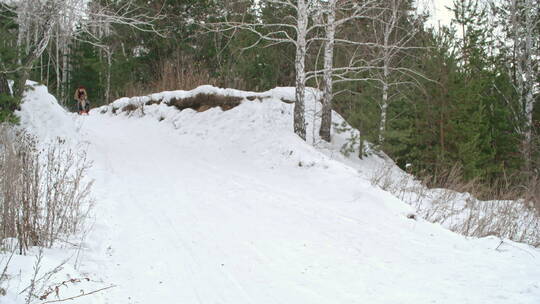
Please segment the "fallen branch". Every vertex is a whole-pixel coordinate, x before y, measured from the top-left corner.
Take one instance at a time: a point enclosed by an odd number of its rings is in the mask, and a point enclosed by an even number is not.
[[[116,287],[116,285],[113,285],[106,287],[92,291],[88,293],[84,293],[84,291],[82,291],[82,294],[75,296],[62,299],[54,300],[43,302],[40,304],[55,303],[62,302],[72,300],[97,293],[108,289]]]

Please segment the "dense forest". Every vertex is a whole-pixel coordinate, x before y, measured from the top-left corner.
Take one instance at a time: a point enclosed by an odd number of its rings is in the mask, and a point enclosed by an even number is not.
[[[476,180],[488,185],[504,183],[516,186],[528,186],[538,180],[540,165],[540,113],[538,84],[540,80],[540,2],[536,0],[507,0],[493,1],[455,0],[452,9],[454,17],[451,25],[434,28],[428,24],[429,14],[420,11],[412,0],[261,0],[257,1],[167,0],[146,1],[140,0],[28,0],[0,5],[0,120],[17,123],[13,111],[17,109],[27,79],[44,83],[66,108],[74,109],[73,92],[77,86],[86,86],[93,106],[104,104],[124,96],[136,96],[167,90],[190,89],[203,84],[261,92],[279,86],[297,86],[296,106],[301,110],[304,85],[322,90],[322,139],[330,141],[331,109],[341,114],[354,127],[361,131],[361,138],[350,138],[350,144],[363,158],[367,151],[384,151],[401,167],[419,175],[442,175],[458,167],[464,180]],[[295,118],[295,132],[302,137],[303,118],[299,116]],[[13,93],[8,89],[8,80],[13,80]],[[364,141],[372,143],[370,149],[365,148]]]

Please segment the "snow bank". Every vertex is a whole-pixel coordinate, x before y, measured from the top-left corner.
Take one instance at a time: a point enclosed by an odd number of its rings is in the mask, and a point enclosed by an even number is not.
[[[294,88],[277,88],[271,90],[263,93],[250,92],[231,89],[220,88],[208,85],[204,85],[190,91],[179,90],[175,91],[168,91],[142,96],[127,98],[121,98],[108,105],[98,109],[100,112],[115,111],[130,105],[138,107],[154,103],[162,103],[169,104],[172,100],[185,99],[196,96],[200,94],[215,95],[230,97],[238,97],[246,100],[263,99],[279,99],[283,101],[289,100],[294,100]],[[291,89],[293,90],[292,93],[292,99],[291,98]]]
[[[1,240],[0,253],[0,303],[4,304],[39,303],[49,300],[56,300],[76,296],[105,287],[104,282],[98,282],[95,276],[90,276],[82,273],[77,269],[82,262],[80,259],[84,253],[82,240],[85,236],[78,235],[70,237],[62,238],[54,248],[41,250],[36,247],[30,247],[26,255],[19,255],[17,239],[7,239]],[[60,106],[54,96],[50,94],[45,86],[30,81],[26,84],[32,87],[25,92],[20,110],[16,112],[20,119],[20,128],[35,136],[41,148],[46,148],[49,144],[58,145],[60,140],[63,149],[66,145],[69,150],[81,149],[81,139],[80,126],[77,117]],[[1,296],[3,292],[7,292],[5,296]],[[44,158],[46,153],[39,155]],[[33,287],[31,281],[36,281]],[[6,271],[3,277],[1,272]],[[47,172],[38,171],[43,174]],[[94,299],[99,298],[98,294]]]
[[[60,106],[55,97],[49,93],[47,87],[30,81],[26,84],[32,87],[24,93],[23,100],[21,106],[21,110],[15,113],[20,117],[20,124],[29,132],[45,142],[49,142],[57,138],[70,139],[77,139],[78,135],[77,130],[79,127],[76,121],[75,116],[70,113]]]
[[[172,124],[179,132],[212,135],[216,137],[226,136],[236,138],[240,136],[247,137],[252,133],[253,141],[268,139],[280,141],[280,138],[289,138],[301,141],[292,132],[292,114],[295,95],[295,87],[280,87],[264,92],[249,92],[231,89],[224,89],[206,85],[190,91],[171,91],[135,97],[119,99],[110,104],[91,110],[92,114],[122,115],[130,117],[143,117],[152,118],[162,122]],[[319,114],[321,107],[319,100],[322,95],[321,91],[311,88],[306,88],[306,123],[307,141],[318,149],[317,155],[321,151],[331,159],[343,161],[354,158],[355,152],[349,157],[345,157],[339,152],[344,145],[350,142],[350,138],[359,134],[358,130],[352,129],[338,113],[333,112],[333,129],[332,143],[323,142],[318,135],[320,124]],[[236,97],[241,99],[241,105],[228,111],[223,111],[218,108],[203,108],[203,112],[199,113],[191,109],[181,111],[169,105],[175,101],[195,97],[200,94],[216,95],[227,97]],[[379,156],[367,161],[374,164],[384,162]],[[267,142],[264,146],[269,147],[274,146],[271,142]],[[289,153],[283,149],[277,153]],[[315,151],[311,147],[305,146],[309,150]],[[234,120],[238,123],[229,123]],[[306,164],[310,163],[309,159]]]

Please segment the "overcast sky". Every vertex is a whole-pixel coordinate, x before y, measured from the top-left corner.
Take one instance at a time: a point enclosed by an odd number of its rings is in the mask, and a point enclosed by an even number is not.
[[[428,9],[432,16],[430,23],[436,28],[439,22],[443,25],[449,25],[452,17],[452,12],[445,7],[453,7],[453,0],[417,0],[418,6],[424,8]]]

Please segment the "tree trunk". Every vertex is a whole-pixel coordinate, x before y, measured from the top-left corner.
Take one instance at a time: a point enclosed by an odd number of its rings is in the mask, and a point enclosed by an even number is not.
[[[533,15],[534,5],[534,1],[530,0],[526,0],[523,2],[512,0],[510,6],[510,15],[512,26],[512,31],[515,54],[516,59],[514,63],[516,74],[515,81],[515,85],[519,98],[519,103],[521,107],[521,117],[515,117],[519,120],[524,120],[521,132],[523,139],[521,150],[524,162],[524,170],[528,177],[532,172],[532,161],[533,121],[533,111],[535,100],[533,93],[535,84],[535,72],[538,63],[533,61],[534,45],[533,39],[537,39],[537,33],[535,16]]]
[[[14,95],[18,97],[22,97],[25,89],[26,83],[29,77],[29,71],[31,67],[29,68],[23,68],[19,78],[17,82],[16,80],[13,86]]]
[[[60,37],[58,37],[59,30],[57,26],[56,32],[57,31],[56,36],[57,34],[56,41],[55,54],[56,58],[55,63],[56,83],[56,94],[61,97],[61,81],[60,66],[61,62],[60,57]],[[63,103],[63,99],[59,102]]]
[[[107,56],[107,71],[106,80],[105,99],[105,103],[109,103],[110,101],[110,96],[111,80],[111,76],[112,58],[113,52],[109,46],[107,46],[106,51],[105,49]]]
[[[336,26],[335,20],[336,10],[336,0],[330,0],[328,4],[328,12],[326,24],[326,37],[324,55],[324,64],[323,87],[324,86],[322,103],[321,126],[319,132],[320,138],[330,143],[331,139],[332,111],[333,85],[333,81],[332,77],[334,45]]]
[[[306,41],[308,20],[308,15],[307,6],[305,0],[298,0],[298,10],[297,23],[298,21],[296,46],[295,67],[296,72],[295,91],[294,123],[294,132],[305,141],[306,139],[305,112],[305,86],[306,80],[305,65],[305,61],[307,45]]]
[[[387,114],[389,103],[389,95],[388,97],[389,89],[388,81],[389,73],[389,60],[385,60],[384,67],[382,97],[381,112],[380,116],[379,133],[379,145],[383,145],[385,138],[386,127],[387,121]]]
[[[68,37],[64,37],[62,40],[62,75],[61,96],[62,104],[65,105],[68,101],[69,96],[68,92],[69,84],[69,48]]]
[[[30,72],[33,66],[35,60],[39,58],[42,54],[48,45],[52,34],[52,31],[56,22],[55,18],[56,16],[54,12],[56,7],[54,5],[50,7],[51,11],[50,15],[47,15],[47,18],[44,23],[37,36],[36,41],[29,49],[26,56],[21,61],[21,65],[22,71],[20,75],[19,80],[15,82],[14,87],[14,95],[18,97],[22,97],[24,90],[27,79],[28,80]]]
[[[385,82],[383,85],[383,90],[382,101],[380,118],[379,131],[379,145],[382,145],[385,139],[386,126],[387,120],[388,98],[388,84]]]
[[[524,97],[525,105],[525,116],[526,120],[525,137],[525,147],[524,151],[526,171],[530,177],[532,174],[532,161],[531,159],[533,135],[532,136],[533,128],[533,111],[535,100],[533,93],[535,86],[535,69],[533,61],[533,37],[537,39],[537,38],[534,32],[536,24],[533,15],[534,4],[532,0],[526,0],[525,27],[526,32],[525,39],[524,65],[526,92]]]
[[[18,26],[17,45],[18,50],[21,51],[26,50],[27,45],[25,45],[25,37],[27,33],[29,25],[28,24],[27,12],[27,8],[29,4],[29,1],[22,1],[17,9],[17,22]],[[22,57],[18,57],[18,62],[19,66],[22,62]]]
[[[9,85],[7,79],[6,74],[2,73],[0,73],[0,94],[11,95],[11,90],[10,92]]]
[[[396,46],[392,44],[391,35],[395,32],[395,28],[399,18],[399,1],[395,1],[392,3],[390,20],[384,25],[384,29],[383,36],[384,34],[383,47],[383,70],[382,81],[383,85],[382,90],[382,99],[380,119],[379,130],[379,136],[378,140],[380,145],[384,144],[386,130],[388,111],[390,100],[389,101],[390,78],[392,59],[396,54],[392,49]]]

